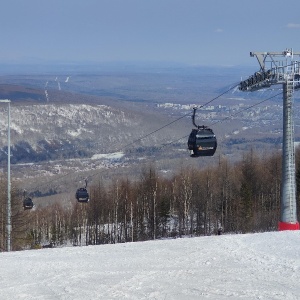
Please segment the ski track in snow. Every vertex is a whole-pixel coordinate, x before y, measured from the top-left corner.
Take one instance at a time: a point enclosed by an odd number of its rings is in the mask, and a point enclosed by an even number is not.
[[[295,232],[280,232],[237,235],[227,235],[206,237],[151,241],[135,243],[81,247],[71,247],[13,252],[0,254],[1,273],[0,278],[0,287],[1,299],[103,299],[154,299],[165,300],[206,299],[299,299],[300,291],[300,231]]]

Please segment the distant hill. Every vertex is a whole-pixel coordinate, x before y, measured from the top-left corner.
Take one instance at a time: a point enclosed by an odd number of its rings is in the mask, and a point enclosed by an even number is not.
[[[24,86],[19,85],[5,84],[0,84],[0,99],[9,99],[14,102],[29,102],[27,101],[34,102],[46,102],[46,99],[44,90],[36,89]]]

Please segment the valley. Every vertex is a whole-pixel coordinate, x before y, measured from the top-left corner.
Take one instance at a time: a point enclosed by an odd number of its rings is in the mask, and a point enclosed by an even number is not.
[[[229,68],[191,68],[165,68],[112,70],[73,70],[47,74],[1,75],[0,80],[0,99],[11,99],[11,169],[14,180],[20,188],[42,196],[53,194],[67,193],[83,184],[86,177],[92,185],[100,181],[109,182],[122,177],[133,179],[141,173],[142,169],[153,164],[161,176],[171,176],[182,167],[202,168],[217,163],[224,158],[234,161],[240,160],[245,152],[253,150],[262,155],[281,150],[282,124],[282,93],[281,89],[251,93],[240,92],[235,86],[242,72],[250,74],[249,70]],[[218,148],[214,157],[191,159],[187,147],[187,138],[193,126],[191,120],[192,108],[198,106],[196,121],[200,125],[204,124],[213,128],[218,140]],[[0,164],[2,172],[6,173],[7,155],[7,108],[3,103],[0,107]],[[295,140],[300,142],[299,119],[299,96],[295,92]]]

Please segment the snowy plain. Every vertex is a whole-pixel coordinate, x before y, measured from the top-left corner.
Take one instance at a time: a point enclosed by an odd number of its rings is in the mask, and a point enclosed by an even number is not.
[[[213,236],[205,237],[175,239],[108,245],[57,248],[0,253],[0,299],[73,299],[135,299],[139,300],[146,299],[172,300],[201,299],[300,299],[300,231],[284,231],[278,232]]]

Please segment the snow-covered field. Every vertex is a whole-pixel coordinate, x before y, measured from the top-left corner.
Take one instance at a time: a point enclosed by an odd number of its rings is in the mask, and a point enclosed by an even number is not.
[[[0,253],[0,299],[106,299],[156,299],[167,300],[180,299],[184,300],[189,299],[300,299],[300,231],[286,231],[280,232],[218,236],[164,240],[122,244],[35,250],[16,252]]]

